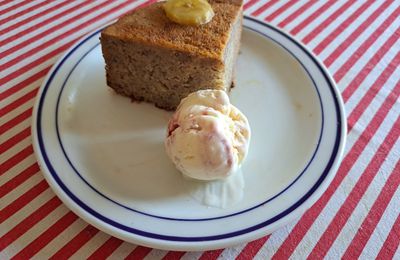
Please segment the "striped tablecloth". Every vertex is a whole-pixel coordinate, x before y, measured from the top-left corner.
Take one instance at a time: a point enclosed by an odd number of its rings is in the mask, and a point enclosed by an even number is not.
[[[302,0],[280,1],[251,0],[245,3],[245,13],[278,26],[302,42],[319,57],[327,67],[340,88],[347,112],[348,128],[348,140],[343,161],[331,185],[317,203],[300,218],[270,235],[249,243],[230,248],[205,252],[170,252],[137,246],[110,236],[89,225],[74,214],[57,198],[42,176],[33,153],[30,128],[32,109],[37,91],[49,69],[70,46],[84,35],[130,10],[148,4],[146,0],[96,1],[1,0],[0,5],[0,119],[0,259],[86,258],[97,259],[143,258],[150,259],[217,259],[248,259],[254,257],[260,259],[311,258],[380,259],[400,258],[400,188],[400,120],[400,1],[310,1]]]

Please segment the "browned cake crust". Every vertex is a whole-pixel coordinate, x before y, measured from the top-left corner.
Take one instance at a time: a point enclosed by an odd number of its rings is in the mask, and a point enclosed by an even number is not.
[[[106,65],[107,84],[119,93],[137,100],[142,100],[154,103],[161,108],[174,109],[179,103],[181,98],[196,90],[210,88],[229,90],[232,82],[234,65],[239,48],[242,23],[242,1],[230,0],[210,0],[215,15],[211,22],[200,26],[185,26],[170,21],[166,16],[161,3],[156,3],[152,5],[132,12],[119,19],[116,23],[105,28],[101,35],[102,50]]]

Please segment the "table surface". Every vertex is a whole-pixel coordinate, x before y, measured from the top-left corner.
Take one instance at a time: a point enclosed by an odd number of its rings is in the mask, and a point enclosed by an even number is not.
[[[70,46],[86,34],[130,10],[150,3],[144,0],[114,1],[21,1],[1,0],[0,5],[0,220],[0,259],[55,258],[103,258],[118,259],[122,258],[171,259],[230,259],[234,258],[283,259],[290,257],[296,259],[325,257],[330,258],[361,259],[400,259],[400,188],[400,120],[400,1],[308,1],[304,0],[276,1],[249,0],[244,5],[246,14],[268,22],[281,28],[306,45],[326,66],[335,79],[344,99],[348,124],[348,137],[343,161],[332,183],[317,203],[300,218],[270,235],[249,243],[230,248],[204,252],[175,252],[152,249],[124,242],[100,231],[76,216],[57,198],[42,176],[33,153],[30,128],[32,109],[37,91],[51,67]]]

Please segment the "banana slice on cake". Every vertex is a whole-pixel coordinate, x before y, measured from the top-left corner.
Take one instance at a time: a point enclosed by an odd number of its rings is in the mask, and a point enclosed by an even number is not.
[[[200,25],[208,23],[214,17],[214,12],[210,4],[205,0],[168,0],[164,5],[164,9],[168,18],[173,21],[180,24],[187,25]]]

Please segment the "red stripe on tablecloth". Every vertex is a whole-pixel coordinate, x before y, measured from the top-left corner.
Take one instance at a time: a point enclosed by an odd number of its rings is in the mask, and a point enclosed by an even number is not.
[[[346,62],[347,65],[342,66],[342,69],[336,72],[334,78],[338,81],[342,78],[349,68],[353,66],[358,57],[365,53],[365,52],[380,36],[393,22],[398,16],[399,8],[398,8],[373,32],[353,54]],[[323,61],[326,66],[330,66],[341,54],[345,50],[362,34],[383,11],[384,10],[380,11],[390,2],[386,1],[378,9],[351,34]],[[330,43],[326,43],[327,46]]]
[[[48,35],[55,32],[60,30],[74,22],[79,21],[84,17],[89,15],[102,8],[110,4],[112,2],[106,1],[101,3],[70,18],[56,25],[51,27],[44,31],[39,33],[28,39],[20,43],[9,48],[1,53],[0,54],[0,59],[5,57],[33,43],[38,41]],[[49,46],[48,42],[55,42],[68,36],[78,30],[76,29],[89,21],[87,21],[69,30],[38,46],[23,54],[22,53],[20,58],[19,56],[7,62],[0,66],[0,70],[3,70],[12,66],[18,62],[32,55],[37,53],[41,46]],[[91,2],[85,2],[82,3],[88,4]],[[92,18],[90,21],[96,18]],[[49,21],[47,24],[51,24]]]
[[[19,210],[29,203],[35,198],[43,192],[49,187],[46,181],[44,180],[43,180],[37,184],[25,193],[19,197],[0,211],[0,223],[2,223],[7,219],[14,214]]]
[[[333,76],[336,82],[339,82],[353,66],[358,60],[372,45],[380,36],[396,19],[400,14],[400,6],[379,26],[379,28],[372,33],[357,49],[347,61],[335,72]],[[375,60],[379,61],[390,48],[394,44],[398,38],[398,34],[399,30],[397,30],[386,42],[374,56],[376,58],[371,58],[370,61]],[[341,55],[342,51],[339,46],[331,55],[327,57],[324,62],[327,64],[331,64]],[[350,41],[346,43],[347,47],[356,39],[353,38],[349,38],[345,40]]]
[[[367,92],[359,102],[347,118],[348,124],[348,132],[350,132],[353,128],[356,123],[365,111],[380,90],[391,76],[400,63],[400,51],[392,60],[381,74],[372,85],[369,87]]]
[[[44,20],[37,24],[33,25],[18,33],[7,38],[0,42],[0,46],[5,45],[16,40],[21,37],[29,33],[31,33],[49,24],[53,24],[59,19],[70,14],[75,11],[90,4],[90,1],[84,1],[77,5],[73,6],[62,12],[45,20]],[[34,36],[30,39],[20,43],[18,45],[14,46],[14,50],[10,48],[7,53],[4,53],[4,56],[6,56],[13,52],[16,49],[20,49],[44,37],[49,34],[54,32],[71,23],[72,22],[77,21],[72,18],[78,18],[77,16],[85,15],[90,13],[93,9],[89,9],[82,13],[80,13],[69,19],[42,32]],[[94,9],[96,10],[103,7],[99,5]],[[68,4],[68,1],[63,2]]]
[[[34,98],[36,95],[38,91],[38,88],[35,88],[21,97],[11,103],[0,109],[0,117],[1,117],[12,111],[28,101]]]
[[[71,12],[84,5],[80,4],[75,6],[51,17],[38,23],[31,26],[4,40],[0,41],[0,46],[4,45],[12,41],[11,39],[16,39],[28,33],[30,33],[55,20]],[[23,25],[31,23],[31,22],[39,19],[45,15],[50,13],[58,9],[59,9],[68,4],[72,2],[69,1],[61,1],[61,2],[32,16],[20,21],[5,28],[0,31],[0,35],[7,33],[13,30],[22,26]]]
[[[289,1],[283,5],[271,14],[264,19],[265,21],[269,21],[269,22],[273,20],[284,12],[289,8],[298,2],[300,0],[292,0],[290,1]]]
[[[398,174],[400,171],[400,161],[398,161],[394,169],[390,175],[384,186],[381,190],[379,195],[357,232],[343,256],[343,259],[358,259],[376,227],[393,196],[399,186],[400,182],[400,174]],[[381,145],[377,153],[385,154],[389,154],[389,149],[386,144],[386,139]],[[397,128],[400,129],[399,118],[397,120]],[[397,131],[397,139],[400,134],[400,131]],[[393,251],[397,249],[394,247]],[[387,247],[386,250],[390,250]],[[370,164],[373,162],[371,160]]]
[[[22,235],[28,231],[36,224],[48,215],[55,209],[63,203],[55,196],[43,205],[37,210],[28,216],[22,221],[0,238],[0,251],[4,250],[8,246]]]
[[[49,71],[51,67],[52,66],[49,66],[45,68],[29,77],[19,82],[15,85],[11,87],[0,93],[0,101],[1,101],[24,88],[34,82],[38,80],[43,78]]]
[[[33,149],[32,145],[30,145],[20,151],[16,154],[11,157],[1,164],[0,167],[1,171],[0,172],[0,176],[20,162],[33,153]]]
[[[200,260],[214,260],[218,259],[218,258],[221,254],[223,251],[223,249],[219,249],[217,250],[212,250],[204,252],[199,259]]]
[[[158,1],[159,0],[149,0],[141,4],[134,8],[134,9],[141,8],[145,6],[149,5]]]
[[[0,6],[8,4],[14,1],[15,0],[4,0],[0,2]]]
[[[259,239],[248,243],[245,247],[237,257],[236,260],[240,260],[253,259],[254,257],[266,242],[269,238],[271,236],[266,236]]]
[[[289,258],[293,252],[319,215],[347,174],[353,166],[370,141],[377,131],[386,116],[394,104],[393,99],[387,97],[373,117],[371,121],[357,140],[342,162],[337,173],[325,192],[319,200],[315,203],[313,207],[304,214],[280,247],[279,248],[273,257],[274,259]]]
[[[161,259],[166,260],[178,260],[182,258],[182,257],[185,253],[186,252],[174,251],[170,251]]]
[[[317,55],[321,53],[327,46],[329,44],[341,34],[345,29],[349,28],[352,23],[371,5],[375,2],[372,1],[367,1],[361,6],[344,21],[331,33],[314,48],[313,51]],[[336,51],[341,50],[342,52],[373,22],[381,14],[382,14],[393,1],[385,1],[364,21],[358,26],[356,30],[349,35],[346,40],[339,45],[336,49]],[[350,39],[352,39],[350,43]]]
[[[257,16],[263,12],[268,9],[272,6],[278,2],[278,0],[271,0],[264,4],[256,10],[251,13],[251,15],[256,16]]]
[[[306,44],[310,42],[312,40],[319,34],[330,24],[334,21],[344,12],[348,9],[355,3],[357,3],[354,1],[345,1],[343,5],[327,18],[307,35],[302,39],[302,42]],[[370,1],[363,5],[367,5],[367,3],[373,2],[371,1]]]
[[[251,0],[249,1],[248,1],[244,4],[243,9],[245,10],[252,6],[260,0]]]
[[[323,258],[327,253],[353,212],[378,172],[378,171],[389,153],[385,153],[386,148],[390,151],[394,145],[399,136],[398,126],[400,122],[398,118],[382,144],[380,146],[364,171],[338,211],[333,219],[329,224],[327,228],[322,235],[313,249],[309,256],[312,259],[319,258]],[[400,82],[396,89],[396,95],[398,98],[400,91]]]
[[[28,179],[35,174],[40,170],[38,165],[39,164],[35,163],[25,169],[20,173],[4,184],[0,187],[0,198],[1,198],[10,192],[15,188],[26,181]]]
[[[6,151],[11,148],[22,140],[30,136],[31,135],[31,131],[30,126],[20,132],[10,138],[6,141],[4,143],[0,144],[0,154],[4,153]]]
[[[11,80],[25,72],[31,69],[36,67],[43,62],[55,56],[69,48],[75,41],[83,36],[79,36],[77,37],[47,54],[42,56],[34,61],[20,68],[4,77],[0,79],[0,85],[4,84],[8,81]],[[125,6],[130,4],[129,2],[125,2],[108,10],[89,20],[79,25],[78,26],[63,33],[63,35],[70,34],[75,32],[93,23],[110,14],[115,12],[120,9],[124,8]],[[43,49],[47,47],[56,43],[60,36],[58,36],[50,40],[39,46],[38,46],[17,58],[9,62],[12,63],[18,59],[18,60],[23,56],[29,55],[30,56]],[[156,0],[151,0],[145,3],[138,6],[140,6],[153,2]],[[106,23],[107,21],[103,22]]]
[[[77,234],[74,238],[70,239],[68,243],[66,244],[52,256],[49,258],[52,260],[64,259],[68,259],[84,245],[93,237],[99,232],[99,230],[91,225],[87,225],[84,229]]]
[[[141,246],[137,246],[125,259],[126,260],[134,260],[143,259],[154,249],[147,247]]]
[[[398,248],[400,243],[400,215],[398,215],[395,222],[378,254],[376,258],[378,260],[383,260],[392,259]]]
[[[316,3],[318,2],[316,1],[306,1],[306,3],[300,7],[296,9],[296,11],[291,14],[278,24],[279,27],[284,27],[295,19],[300,15],[310,8],[310,7]]]
[[[52,2],[48,0],[43,0],[45,1],[41,1],[37,4],[22,10],[17,13],[14,14],[10,16],[0,20],[0,25],[4,25],[3,24],[11,21],[17,19],[17,18],[35,10],[48,4]]]
[[[49,243],[58,235],[66,229],[79,218],[71,211],[70,211],[59,219],[52,225],[25,247],[17,254],[10,259],[17,260],[22,260],[31,258],[44,247]]]
[[[107,241],[103,243],[100,247],[87,258],[88,260],[105,259],[113,253],[123,242],[123,241],[119,239],[114,237],[110,237]]]
[[[111,254],[119,245],[115,247],[110,247],[110,245],[106,245],[104,248],[102,247],[97,250],[103,257],[104,255],[104,250],[111,252],[109,253]],[[148,1],[150,2],[146,2],[140,5],[141,6],[148,4],[151,2],[155,2],[153,1]],[[110,243],[116,238],[113,238],[109,240],[109,244]],[[122,5],[117,6],[120,7],[124,5]],[[123,242],[119,240],[121,243]],[[112,9],[117,9],[115,8],[114,8]],[[114,242],[113,242],[114,244],[116,243]]]
[[[5,84],[9,81],[14,79],[19,76],[28,71],[36,68],[46,61],[53,58],[68,49],[74,42],[80,38],[81,37],[77,37],[63,45],[52,51],[51,52],[44,55],[39,58],[16,70],[2,78],[0,78],[0,85]]]
[[[327,10],[336,2],[334,1],[327,1],[327,2],[311,14],[304,20],[295,27],[289,32],[294,35],[295,35],[305,28],[305,27],[313,21],[315,20]]]
[[[398,39],[398,36],[400,32],[400,26],[396,31],[385,43],[373,56],[353,79],[350,83],[342,93],[343,101],[347,102],[360,85],[367,77],[384,56],[390,49],[395,43]]]
[[[32,108],[29,108],[14,118],[12,119],[0,126],[0,134],[2,134],[11,129],[23,121],[31,117],[32,113]]]
[[[31,2],[28,1],[22,1],[16,4],[6,8],[2,10],[0,10],[0,15],[6,14],[7,13],[18,8],[27,4]]]

